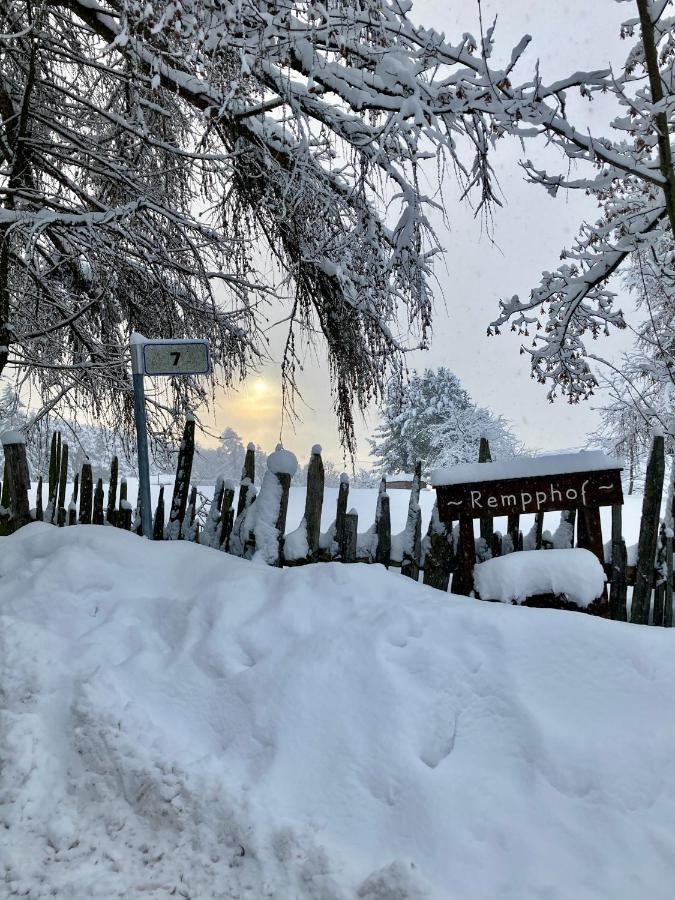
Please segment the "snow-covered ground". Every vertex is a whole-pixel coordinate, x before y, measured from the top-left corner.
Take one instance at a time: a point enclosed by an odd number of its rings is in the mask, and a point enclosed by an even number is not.
[[[115,529],[96,527],[55,528],[37,523],[0,542],[0,823],[1,896],[39,898],[218,898],[296,900],[485,900],[495,898],[563,900],[670,900],[675,876],[675,631],[630,625],[579,614],[484,603],[425,588],[376,566],[328,564],[278,571],[188,543],[150,543]]]

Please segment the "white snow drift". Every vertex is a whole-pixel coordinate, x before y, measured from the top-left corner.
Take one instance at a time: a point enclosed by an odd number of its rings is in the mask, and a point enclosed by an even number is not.
[[[109,527],[57,528],[36,524],[0,541],[1,691],[0,895],[36,898],[192,898],[421,900],[671,898],[675,869],[675,634],[670,630],[632,626],[576,614],[491,604],[445,595],[373,566],[329,564],[279,571],[188,543],[152,544]]]
[[[482,599],[517,603],[535,595],[552,593],[565,596],[579,606],[587,607],[602,594],[606,579],[606,575],[597,557],[591,552],[582,548],[553,549],[543,552],[521,551],[484,561],[474,567],[474,582],[476,590]]]

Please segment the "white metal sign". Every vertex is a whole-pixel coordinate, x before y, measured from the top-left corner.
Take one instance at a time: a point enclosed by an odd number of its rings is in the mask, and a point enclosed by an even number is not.
[[[143,373],[149,376],[174,375],[206,374],[210,372],[210,359],[207,341],[181,340],[173,341],[162,341],[150,341],[143,344]]]

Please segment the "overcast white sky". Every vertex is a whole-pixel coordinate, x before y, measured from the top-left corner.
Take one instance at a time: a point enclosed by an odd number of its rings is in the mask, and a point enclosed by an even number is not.
[[[445,192],[451,229],[438,222],[439,237],[447,252],[445,262],[437,271],[445,297],[438,296],[432,350],[412,356],[410,366],[447,366],[457,374],[475,401],[509,418],[520,437],[533,449],[560,449],[584,444],[598,419],[588,404],[571,406],[560,400],[552,405],[546,400],[546,389],[531,380],[527,357],[519,355],[519,340],[509,334],[496,338],[486,338],[487,325],[496,314],[498,297],[529,293],[543,270],[556,268],[561,248],[570,245],[583,216],[595,218],[594,206],[586,197],[574,194],[551,199],[541,188],[524,183],[516,162],[523,154],[519,144],[503,142],[495,161],[503,193],[504,208],[496,212],[492,242],[468,207],[458,205],[453,188]],[[619,23],[631,13],[627,5],[608,0],[569,0],[555,3],[538,0],[482,0],[484,25],[499,11],[496,62],[509,58],[511,48],[525,32],[534,37],[519,73],[524,80],[539,57],[546,82],[579,69],[591,69],[620,64],[629,46],[618,39]],[[226,397],[218,404],[214,427],[220,430],[230,424],[245,438],[269,447],[278,439],[281,427],[278,367],[269,365],[260,375],[251,377],[239,393]],[[300,382],[307,405],[298,407],[303,421],[283,428],[283,443],[304,458],[313,443],[321,442],[326,455],[337,461],[341,458],[325,360],[309,358]],[[445,32],[448,39],[456,42],[466,30],[479,37],[477,5],[473,0],[442,2],[438,0],[414,0],[412,19]],[[609,110],[596,102],[583,110],[584,120],[595,134],[604,132]],[[368,465],[368,446],[365,438],[377,418],[375,414],[359,428],[358,463]],[[617,334],[598,349],[609,354],[625,346],[625,338]],[[534,146],[528,146],[527,155],[537,158]],[[631,303],[622,296],[621,306],[629,308]]]

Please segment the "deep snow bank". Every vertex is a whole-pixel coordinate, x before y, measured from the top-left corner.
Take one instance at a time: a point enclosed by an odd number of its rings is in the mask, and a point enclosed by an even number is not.
[[[1,896],[85,898],[148,897],[407,900],[427,897],[445,900],[552,898],[671,898],[675,866],[675,632],[608,622],[572,613],[525,609],[447,596],[375,567],[323,564],[280,572],[190,544],[152,544],[108,527],[57,528],[35,524],[0,542],[0,756]]]

